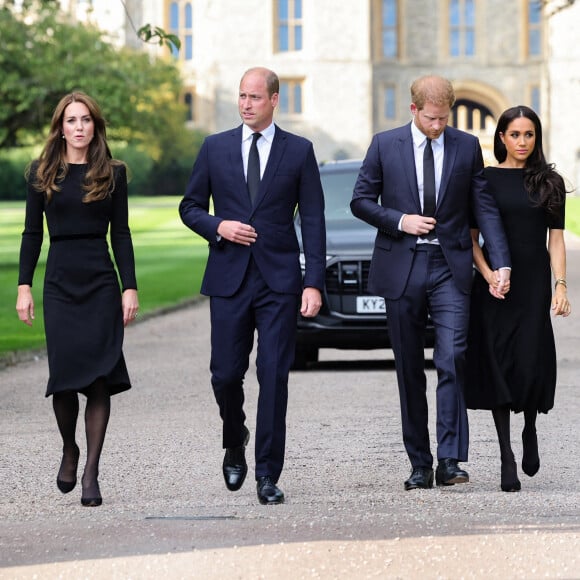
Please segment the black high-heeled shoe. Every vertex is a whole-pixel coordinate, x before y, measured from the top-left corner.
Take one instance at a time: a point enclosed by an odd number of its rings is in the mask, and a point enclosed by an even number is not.
[[[89,507],[97,507],[101,505],[102,505],[102,497],[88,498],[81,497],[81,502],[82,506]]]
[[[524,427],[522,434],[523,450],[522,465],[522,469],[527,476],[532,477],[539,471],[540,465],[540,461],[538,448],[537,433],[535,428],[528,428]]]
[[[521,490],[521,483],[519,480],[517,473],[517,466],[513,452],[510,457],[506,459],[502,457],[501,462],[501,490],[505,492],[516,492]]]
[[[78,463],[80,455],[80,451],[77,446],[76,456],[75,475],[74,481],[69,481],[63,480],[59,478],[65,459],[64,455],[64,451],[56,481],[58,489],[64,494],[71,492],[75,488],[77,483],[77,479],[76,472],[78,467]]]
[[[82,493],[81,502],[82,506],[87,507],[97,507],[102,505],[102,495],[101,497],[98,481],[96,483],[96,492],[94,488],[88,493],[91,493],[91,496],[85,496],[85,492],[84,487]]]

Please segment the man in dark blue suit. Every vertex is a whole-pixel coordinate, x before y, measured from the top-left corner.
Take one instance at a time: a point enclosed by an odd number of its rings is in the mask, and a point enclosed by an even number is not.
[[[318,167],[311,142],[282,130],[273,123],[273,114],[278,103],[279,81],[275,73],[265,68],[252,68],[242,76],[239,93],[239,112],[244,124],[234,129],[208,137],[202,145],[179,209],[183,223],[209,241],[209,254],[201,292],[210,297],[211,329],[211,381],[223,424],[223,474],[227,488],[233,491],[240,489],[247,474],[245,451],[250,434],[245,424],[243,380],[248,369],[255,331],[258,335],[257,372],[259,387],[255,442],[255,470],[258,498],[261,504],[276,504],[284,502],[284,494],[277,485],[284,462],[289,371],[294,357],[297,311],[306,317],[314,317],[320,309],[325,272],[326,246],[323,194]],[[304,278],[301,272],[298,243],[293,222],[296,209],[300,212],[305,262]],[[210,197],[214,208],[210,214]]]
[[[404,444],[412,466],[411,476],[404,482],[405,489],[430,488],[433,484],[433,459],[429,441],[424,348],[426,322],[429,313],[435,329],[434,363],[437,370],[437,468],[435,478],[438,485],[450,485],[469,481],[469,475],[457,464],[468,459],[468,420],[463,395],[470,292],[472,283],[472,245],[469,226],[472,211],[488,246],[495,271],[495,286],[489,290],[500,298],[509,288],[510,256],[500,216],[484,180],[482,153],[477,137],[446,126],[455,98],[452,83],[440,77],[428,76],[416,80],[411,87],[413,121],[408,125],[374,135],[355,186],[351,207],[353,214],[378,229],[369,277],[369,291],[385,298],[388,325],[398,378]]]

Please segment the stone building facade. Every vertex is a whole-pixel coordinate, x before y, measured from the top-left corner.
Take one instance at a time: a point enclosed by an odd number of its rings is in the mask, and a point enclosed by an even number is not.
[[[570,0],[332,0],[134,0],[102,2],[86,0],[62,0],[70,9],[98,22],[116,41],[149,50],[157,56],[170,57],[168,48],[139,44],[134,31],[147,22],[179,35],[183,47],[171,57],[179,60],[185,85],[184,98],[189,107],[189,125],[214,133],[238,124],[237,91],[242,71],[257,64],[276,70],[282,82],[281,100],[275,121],[288,130],[302,134],[313,140],[319,161],[363,156],[373,133],[409,122],[409,87],[414,78],[431,72],[452,79],[458,99],[451,124],[479,135],[487,162],[494,163],[491,146],[495,120],[505,108],[521,103],[533,107],[543,120],[546,153],[572,182],[577,181],[580,146],[575,134],[577,122],[572,114],[580,91],[580,48],[575,38],[577,27],[570,22],[580,23],[580,5]]]

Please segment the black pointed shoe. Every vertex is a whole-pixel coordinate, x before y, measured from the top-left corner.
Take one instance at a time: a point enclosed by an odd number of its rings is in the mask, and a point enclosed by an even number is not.
[[[226,449],[222,466],[225,483],[228,490],[233,491],[239,490],[242,486],[245,480],[247,474],[248,468],[245,456],[245,449],[249,441],[249,430],[244,426],[244,436],[242,445]]]
[[[467,472],[459,468],[458,464],[458,460],[450,458],[440,459],[436,471],[436,484],[439,486],[448,486],[456,484],[469,482],[469,476]]]
[[[262,505],[275,505],[284,503],[284,493],[279,489],[270,476],[265,476],[257,478],[257,493],[259,501]]]
[[[84,475],[81,481],[83,485],[81,500],[81,505],[85,507],[96,507],[101,506],[103,502],[98,481],[96,480],[92,485],[85,487],[83,480],[84,480]]]
[[[433,481],[434,477],[432,468],[418,467],[417,468],[413,468],[410,476],[404,483],[404,487],[406,491],[414,489],[429,489],[433,487]]]
[[[65,466],[65,461],[64,448],[63,451],[63,455],[60,466],[56,481],[57,486],[60,491],[64,494],[71,492],[76,486],[77,482],[77,477],[76,472],[78,467],[78,463],[80,455],[80,451],[75,444],[74,463],[74,479],[69,481],[61,479],[60,476],[64,466]]]

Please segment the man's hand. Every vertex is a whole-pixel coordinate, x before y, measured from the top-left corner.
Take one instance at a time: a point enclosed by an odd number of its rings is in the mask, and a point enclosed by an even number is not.
[[[256,230],[250,225],[237,221],[227,220],[223,220],[219,225],[217,229],[217,234],[226,240],[243,245],[248,246],[252,244],[256,241],[257,235]]]
[[[498,270],[496,274],[498,282],[497,286],[497,290],[499,294],[505,295],[509,291],[510,285],[511,269],[503,268]]]
[[[432,231],[435,227],[436,221],[433,217],[428,217],[417,214],[406,214],[403,218],[401,224],[402,231],[409,234],[419,236],[425,235]]]
[[[496,270],[490,273],[486,279],[489,285],[489,291],[492,296],[498,299],[505,299],[505,295],[510,291],[510,278],[511,270],[507,269],[502,269],[500,270]]]
[[[307,287],[303,289],[302,300],[300,312],[303,317],[313,317],[317,315],[322,305],[321,292],[317,288]]]

